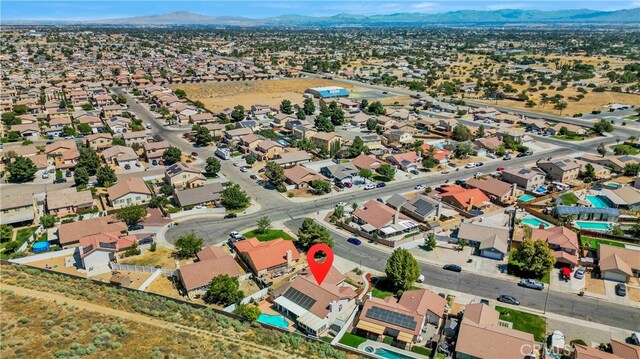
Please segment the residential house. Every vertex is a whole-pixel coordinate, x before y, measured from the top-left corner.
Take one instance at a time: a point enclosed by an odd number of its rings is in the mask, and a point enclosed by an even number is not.
[[[86,271],[88,277],[111,272],[110,263],[116,260],[116,253],[127,249],[137,244],[136,235],[121,235],[120,231],[116,231],[110,232],[101,232],[85,236],[79,239],[79,251],[82,265],[82,269]]]
[[[565,158],[567,159],[547,160],[542,160],[537,162],[538,167],[546,173],[547,177],[555,181],[564,183],[572,181],[577,179],[580,171],[581,166],[576,162],[572,159]]]
[[[411,133],[400,130],[391,130],[386,133],[386,136],[390,144],[391,143],[399,143],[403,144],[412,142],[413,141],[413,137]]]
[[[441,219],[442,218],[447,220],[457,216],[457,212],[442,203],[431,198],[420,194],[410,199],[397,194],[391,197],[386,201],[386,205],[398,210],[402,213],[414,219],[424,223],[432,223]]]
[[[611,343],[613,354],[618,356],[623,359],[640,359],[640,346],[621,341],[613,339],[612,338]]]
[[[144,131],[136,131],[132,132],[124,132],[121,136],[127,146],[131,146],[135,143],[139,144],[140,145],[147,144],[146,136],[146,132]],[[153,158],[157,159],[159,157],[157,156],[153,156]],[[145,147],[145,154],[146,152],[146,148],[148,147]],[[159,142],[157,143],[161,143],[163,142]],[[161,158],[161,153],[160,156]]]
[[[562,128],[565,128],[569,133],[573,133],[579,135],[583,135],[587,133],[587,129],[583,127],[570,124],[566,123],[559,123],[555,125],[555,126],[547,128],[546,132],[550,134],[551,135],[555,135],[560,133]]]
[[[590,346],[573,343],[573,348],[574,350],[571,359],[623,359],[620,356],[591,347]],[[640,355],[637,357],[640,358]]]
[[[636,277],[640,276],[640,257],[637,250],[600,243],[598,247],[598,252],[599,264],[602,278],[608,280],[620,282],[627,282],[632,277]]]
[[[445,187],[440,187],[437,191],[442,191],[439,195],[442,201],[449,204],[459,210],[470,212],[474,210],[482,210],[490,205],[490,199],[480,190],[476,188],[471,189],[467,189],[454,185],[450,185]]]
[[[174,199],[177,205],[181,207],[196,206],[204,206],[214,204],[220,200],[220,195],[224,189],[221,183],[215,182],[198,187],[181,190],[174,190]]]
[[[253,133],[252,129],[248,128],[235,128],[237,129],[227,130],[224,133],[225,141],[228,143],[239,141],[242,136],[248,135]]]
[[[118,181],[117,183],[107,189],[108,200],[111,206],[116,209],[133,205],[140,205],[148,202],[151,198],[152,194],[145,182],[141,177],[128,177]]]
[[[274,159],[281,154],[284,153],[284,146],[272,140],[267,139],[265,140],[260,140],[255,147],[251,153],[254,157],[260,161],[266,161]]]
[[[422,331],[426,324],[438,325],[446,314],[447,301],[436,293],[426,289],[406,290],[399,299],[389,296],[383,299],[372,297],[365,302],[359,316],[355,327],[360,331],[365,333],[367,337],[375,339],[382,335],[393,338],[396,346],[404,347],[422,340]]]
[[[284,170],[284,174],[286,178],[286,182],[291,185],[296,189],[300,189],[309,187],[309,184],[314,180],[327,180],[323,176],[311,169],[301,165],[295,165],[295,166]]]
[[[479,249],[481,256],[492,259],[501,260],[508,254],[509,232],[509,227],[493,226],[489,226],[476,223],[464,222],[459,227],[457,236],[460,240],[464,240],[470,245]]]
[[[257,238],[250,238],[245,240],[235,242],[234,247],[244,261],[256,276],[274,278],[291,271],[300,259],[300,255],[292,241],[286,240],[280,238],[264,242],[257,241]]]
[[[30,138],[32,137],[36,138],[40,136],[41,132],[40,128],[38,124],[20,124],[16,125],[12,125],[9,132],[16,132],[24,139]]]
[[[533,229],[531,235],[531,239],[536,240],[543,240],[547,242],[550,248],[554,251],[553,254],[556,259],[556,263],[566,266],[573,267],[578,265],[578,258],[577,256],[579,249],[578,237],[576,233],[569,229],[563,226],[560,226],[546,229],[544,228]]]
[[[318,337],[327,333],[336,320],[340,318],[345,319],[357,308],[356,299],[357,295],[353,287],[346,283],[343,275],[332,266],[323,282],[319,285],[308,269],[304,271],[292,281],[279,288],[272,295],[277,309],[288,317],[292,318],[300,329],[308,334]]]
[[[253,133],[250,133],[239,138],[237,145],[239,150],[245,153],[249,153],[255,150],[256,147],[260,141],[264,140],[264,137]]]
[[[455,358],[464,359],[497,358],[526,359],[537,359],[537,353],[534,348],[535,342],[532,334],[513,329],[503,324],[499,318],[499,312],[488,305],[478,303],[466,305],[460,326],[455,347]]]
[[[224,275],[232,277],[238,277],[244,274],[241,268],[234,258],[225,248],[218,246],[209,246],[204,248],[196,254],[197,260],[196,262],[184,265],[178,268],[178,274],[189,298],[196,299],[206,294],[213,278],[217,276]]]
[[[204,112],[195,114],[189,116],[189,122],[195,124],[200,124],[198,125],[209,123],[214,121],[214,118],[212,114],[207,112]]]
[[[565,219],[571,216],[572,220],[604,221],[609,222],[616,222],[620,216],[620,214],[618,210],[614,208],[599,208],[593,207],[571,206],[560,206],[560,205],[555,208],[554,213],[556,217]]]
[[[145,142],[143,145],[145,157],[151,164],[154,160],[159,164],[162,160],[163,153],[170,147],[170,144],[165,140],[157,142]]]
[[[103,150],[112,146],[113,139],[111,134],[107,133],[98,133],[96,134],[91,134],[85,137],[86,145],[91,148],[99,152]]]
[[[627,164],[635,164],[640,163],[637,159],[631,156],[627,155],[606,157],[602,157],[598,156],[585,154],[578,158],[588,162],[594,163],[611,168],[614,171],[618,172],[622,172],[624,168]]]
[[[354,183],[363,182],[362,178],[358,175],[359,171],[352,163],[348,162],[344,163],[340,163],[335,165],[325,166],[320,169],[320,173],[326,177],[343,183],[347,182]]]
[[[86,219],[79,221],[67,223],[63,223],[58,227],[57,235],[60,245],[64,248],[77,246],[81,238],[101,233],[110,233],[115,232],[121,234],[127,232],[127,226],[125,223],[118,220],[113,216],[105,216]]]
[[[503,142],[497,137],[487,137],[489,138],[485,138],[475,139],[474,144],[491,152],[493,152],[503,145]]]
[[[396,215],[396,211],[389,207],[375,200],[370,200],[352,212],[353,222],[359,225],[364,232],[372,233],[392,223]]]
[[[93,208],[95,204],[91,191],[86,190],[84,191],[78,191],[74,188],[65,188],[57,190],[49,191],[46,194],[46,205],[48,213],[57,216],[64,216],[68,214],[74,214],[81,210],[89,209]]]
[[[80,155],[79,151],[75,149],[71,149],[62,153],[62,155],[55,157],[55,165],[56,169],[64,170],[65,169],[69,170],[75,168],[79,159]]]
[[[337,151],[341,147],[342,143],[342,138],[335,133],[331,132],[318,132],[310,136],[310,140],[315,144],[318,149],[324,150],[328,152],[328,153],[332,153],[333,150]]]
[[[440,119],[432,125],[432,129],[436,131],[446,133],[450,133],[452,132],[454,127],[458,125],[458,121],[454,119]]]
[[[3,195],[0,199],[0,225],[27,223],[33,222],[35,215],[36,207],[35,209],[33,196],[29,193],[23,193],[25,194]]]
[[[350,161],[356,168],[361,169],[368,169],[374,171],[378,169],[384,162],[378,159],[374,155],[361,154],[355,158]]]
[[[422,158],[418,152],[414,151],[409,151],[409,152],[393,155],[388,156],[386,159],[389,163],[401,169],[406,172],[411,171],[415,171],[420,163]]]
[[[51,157],[60,156],[65,152],[71,150],[77,150],[77,146],[75,141],[71,139],[72,140],[57,140],[50,144],[45,146],[44,152],[47,156]]]
[[[108,164],[118,165],[123,168],[126,165],[135,166],[138,162],[138,155],[131,147],[115,145],[102,151],[100,155],[104,160]]]
[[[545,174],[535,169],[529,169],[522,167],[518,168],[508,169],[501,171],[501,177],[502,181],[513,184],[515,184],[519,187],[527,191],[533,191],[544,184],[545,178]]]
[[[609,206],[615,208],[626,210],[636,210],[640,209],[640,190],[629,186],[625,186],[615,189],[603,189],[600,196],[601,198],[603,197]]]
[[[110,118],[116,116],[122,116],[123,112],[121,105],[115,104],[113,105],[107,105],[102,107],[102,112],[104,117],[106,118]]]
[[[586,171],[588,164],[593,168],[596,179],[603,179],[611,177],[611,168],[595,163],[589,162],[579,159],[574,160],[580,165],[580,172],[583,173]]]
[[[521,193],[521,191],[517,189],[516,183],[510,184],[490,177],[485,179],[479,179],[473,178],[468,180],[466,183],[466,188],[475,188],[479,189],[492,200],[496,201],[503,204],[513,203]]]
[[[178,162],[165,169],[165,182],[179,189],[192,188],[204,185],[206,179],[200,170],[188,164],[182,162]]]
[[[277,158],[273,161],[277,164],[284,168],[292,167],[296,165],[301,164],[308,162],[311,162],[312,158],[308,152],[300,150],[295,151],[287,152],[279,154]]]
[[[424,157],[433,156],[433,159],[438,163],[442,164],[447,163],[453,154],[451,151],[437,147],[427,143],[421,145],[422,152]]]

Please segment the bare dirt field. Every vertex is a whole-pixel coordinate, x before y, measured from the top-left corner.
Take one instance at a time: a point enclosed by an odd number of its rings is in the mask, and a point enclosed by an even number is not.
[[[336,86],[343,87],[351,92],[360,90],[358,88],[326,79],[304,78],[300,79],[293,79],[215,83],[181,84],[168,86],[174,90],[178,88],[185,90],[189,99],[193,101],[200,101],[204,103],[206,108],[215,112],[241,105],[247,109],[256,104],[263,104],[278,108],[282,100],[287,99],[295,103],[302,103],[304,99],[303,94],[305,90],[312,87],[327,86]]]
[[[127,258],[120,260],[120,263],[124,264],[146,266],[154,267],[158,266],[165,269],[176,269],[176,260],[173,256],[173,250],[164,247],[158,246],[154,252],[147,250],[141,255]],[[181,260],[179,264],[185,264],[189,261]]]

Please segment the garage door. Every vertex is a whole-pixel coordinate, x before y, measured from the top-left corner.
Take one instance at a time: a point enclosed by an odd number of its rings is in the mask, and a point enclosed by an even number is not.
[[[482,256],[487,258],[501,260],[502,258],[502,254],[496,251],[484,250],[482,250],[481,253]]]
[[[612,272],[605,272],[603,276],[604,279],[609,280],[620,282],[626,282],[627,280],[627,276],[623,274]]]

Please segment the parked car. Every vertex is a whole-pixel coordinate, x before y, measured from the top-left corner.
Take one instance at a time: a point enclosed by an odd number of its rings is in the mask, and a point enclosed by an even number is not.
[[[158,161],[154,159],[153,161],[152,159],[152,164],[153,166],[157,166],[158,165]]]
[[[248,171],[249,170],[245,167],[241,167],[240,170],[240,171],[244,173]]]
[[[354,185],[350,182],[345,182],[343,183],[346,188],[350,188]]]
[[[422,274],[420,274],[417,280],[418,283],[423,283],[425,279],[425,276]]]
[[[230,237],[233,238],[238,238],[242,236],[239,232],[235,231],[231,231],[233,232],[230,232]]]
[[[144,229],[144,225],[140,224],[136,224],[128,226],[128,230],[131,231]]]
[[[482,304],[489,305],[489,301],[486,299],[481,299],[480,302]]]
[[[335,207],[347,207],[347,204],[344,202],[340,202],[336,203]]]
[[[65,178],[58,178],[53,181],[54,184],[65,183],[67,182],[67,179]]]
[[[483,172],[476,172],[474,175],[474,177],[478,177],[483,175]]]
[[[504,160],[511,160],[511,158],[512,158],[510,154],[508,154],[504,156],[503,159]]]
[[[466,185],[466,181],[464,180],[459,179],[455,181],[455,184],[460,186],[464,186],[463,187]]]
[[[543,290],[544,288],[544,284],[540,282],[536,281],[532,279],[521,279],[518,285],[524,287],[539,290]]]
[[[365,186],[364,189],[367,190],[375,189],[376,187],[377,186],[373,184],[369,184]]]
[[[238,167],[240,167],[241,163],[240,165],[240,162],[235,162],[234,161],[233,166]]]
[[[66,177],[68,178],[73,176],[73,172],[72,172],[68,170],[67,172],[66,170],[65,177]]]
[[[508,295],[501,295],[496,299],[500,302],[507,303],[507,304],[520,305],[520,303],[514,296]]]
[[[153,237],[149,236],[150,237],[146,237],[139,240],[138,243],[139,245],[150,244],[154,242]]]
[[[146,128],[148,129],[152,129],[152,128],[151,124],[146,124]]]
[[[447,264],[442,267],[444,268],[442,269],[456,272],[460,272],[462,271],[462,267],[458,265],[452,264]]]
[[[420,174],[418,170],[412,169],[414,170],[410,170],[409,172],[414,175],[418,175]]]
[[[229,213],[224,216],[224,219],[228,219],[237,218],[237,214],[235,213]],[[236,232],[232,232],[232,236],[233,238],[233,233],[238,233]],[[238,234],[239,236],[239,233]]]
[[[618,283],[615,287],[615,291],[616,295],[623,297],[625,297],[627,294],[627,290],[626,285],[622,283]]]
[[[136,162],[135,165],[137,167],[141,167],[141,163],[140,162]]]
[[[128,164],[125,164],[124,168],[125,170],[129,170],[131,169],[131,165],[127,163]]]
[[[479,167],[484,166],[484,163],[482,162],[480,162],[476,164],[476,167]]]
[[[345,186],[342,182],[338,181],[336,181],[335,180],[334,185],[337,187],[341,189],[343,189]]]
[[[586,269],[583,267],[579,267],[581,268],[578,268],[574,274],[574,275],[576,279],[580,279],[584,278],[585,273]]]
[[[476,166],[476,164],[472,162],[471,162],[467,164],[466,163],[465,168],[475,168]]]
[[[519,153],[518,153],[516,157],[521,158],[521,157],[525,157],[526,155],[525,153],[521,152]]]
[[[384,204],[385,202],[383,198],[377,198],[376,200],[381,203]]]
[[[498,166],[497,171],[504,171],[505,169],[505,167],[499,167]]]
[[[361,244],[361,240],[357,238],[353,237],[349,237],[347,240],[347,242],[351,243],[355,245],[359,245]]]
[[[422,190],[425,189],[425,186],[421,184],[419,184],[415,186],[414,189],[418,190]]]
[[[379,183],[375,186],[378,188],[382,188],[386,186],[386,183],[382,182]]]
[[[42,175],[42,179],[46,179],[49,178],[49,174],[48,172],[44,172]]]
[[[250,174],[250,179],[256,180],[258,178],[257,175],[253,174],[251,176]]]
[[[197,157],[198,155],[199,154],[195,151],[192,151],[191,154],[192,156]]]
[[[453,168],[457,168],[457,165],[456,164],[452,162],[448,162],[447,164],[448,166]]]

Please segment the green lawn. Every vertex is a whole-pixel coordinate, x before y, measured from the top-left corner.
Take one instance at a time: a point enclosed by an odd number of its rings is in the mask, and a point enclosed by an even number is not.
[[[581,238],[580,239],[583,245],[592,249],[597,249],[598,247],[598,243],[607,244],[612,246],[621,247],[625,247],[624,243],[609,240],[591,237],[585,236],[581,236]]]
[[[418,346],[414,346],[411,350],[412,352],[423,355],[429,357],[431,353],[431,349],[423,347]]]
[[[286,240],[295,240],[292,236],[282,230],[271,229],[265,234],[256,234],[255,231],[250,231],[243,234],[244,237],[249,238],[256,237],[260,242],[264,242],[272,240],[279,238],[282,238]]]
[[[372,296],[378,298],[383,299],[394,294],[391,287],[384,279],[375,279],[374,286],[372,290]]]
[[[609,147],[613,150],[611,151],[615,151],[616,148],[626,149],[627,153],[631,155],[636,155],[640,153],[640,150],[634,147],[624,144],[617,144],[619,145],[614,145]]]
[[[581,141],[585,138],[583,136],[577,135],[564,135],[566,136],[558,135],[552,135],[551,138],[557,139],[565,141]]]
[[[545,341],[546,327],[546,322],[545,318],[532,314],[499,306],[494,307],[500,314],[500,319],[506,321],[513,323],[513,329],[522,331],[533,334],[535,341],[541,342]]]
[[[552,272],[548,272],[539,280],[542,282],[546,284],[550,284],[550,273]]]
[[[356,348],[361,344],[367,340],[368,339],[349,333],[345,333],[344,335],[339,342],[340,343],[351,347]]]
[[[17,241],[21,244],[25,242],[31,235],[33,235],[36,230],[37,230],[38,226],[33,226],[35,227],[31,227],[18,230],[16,234],[16,241]]]
[[[575,194],[571,193],[565,193],[560,196],[561,197],[563,201],[563,205],[567,206],[571,206],[577,204],[577,203],[579,200],[579,199]]]

